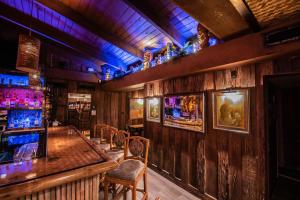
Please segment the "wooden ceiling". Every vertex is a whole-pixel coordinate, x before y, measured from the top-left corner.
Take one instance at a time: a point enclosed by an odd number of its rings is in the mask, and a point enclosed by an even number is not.
[[[189,1],[183,0],[73,0],[0,0],[0,14],[2,18],[8,19],[16,22],[24,26],[29,26],[30,14],[34,18],[32,27],[43,34],[62,42],[101,61],[120,68],[125,68],[129,65],[143,59],[143,50],[146,48],[151,49],[155,52],[161,50],[170,41],[180,47],[189,39],[195,37],[198,23],[203,25],[220,39],[226,40],[258,30],[279,19],[289,16],[294,16],[299,14],[300,6],[300,0],[191,0]]]

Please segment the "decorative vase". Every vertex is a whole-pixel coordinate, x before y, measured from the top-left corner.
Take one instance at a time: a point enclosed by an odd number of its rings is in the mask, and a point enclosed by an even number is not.
[[[197,29],[197,33],[198,33],[197,35],[199,44],[201,48],[201,49],[206,48],[209,46],[209,33],[207,29],[200,24],[198,24]]]

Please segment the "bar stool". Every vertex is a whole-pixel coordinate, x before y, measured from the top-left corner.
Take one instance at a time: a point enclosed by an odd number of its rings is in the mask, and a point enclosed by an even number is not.
[[[108,200],[108,192],[109,184],[119,184],[123,186],[122,190],[118,193],[113,192],[113,199],[118,199],[123,192],[124,198],[126,200],[126,193],[128,189],[132,189],[132,200],[136,200],[137,198],[136,192],[142,192],[143,196],[142,200],[143,199],[148,199],[147,182],[147,166],[148,158],[149,140],[145,138],[138,136],[132,136],[125,139],[125,149],[124,160],[120,164],[118,168],[107,172],[104,183],[104,189],[105,187],[104,195],[104,199]],[[142,189],[137,188],[137,183],[143,178],[144,184],[144,188]],[[130,151],[131,155],[128,155]]]
[[[130,133],[126,131],[122,130],[120,130],[116,132],[114,131],[111,132],[111,137],[110,141],[111,141],[110,148],[111,149],[105,152],[114,160],[118,162],[122,161],[124,158],[124,157],[125,139],[129,137],[130,137]]]

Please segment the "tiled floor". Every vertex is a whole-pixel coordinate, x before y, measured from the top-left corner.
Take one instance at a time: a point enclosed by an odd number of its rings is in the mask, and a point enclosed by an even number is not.
[[[148,168],[148,176],[149,200],[155,200],[156,197],[160,197],[161,200],[201,200],[183,189],[179,187],[165,178],[161,176],[152,170]],[[131,200],[131,192],[129,191],[127,195],[127,200]],[[139,182],[139,188],[140,188],[144,187],[143,186],[142,180],[140,184]],[[103,199],[103,195],[99,195],[102,197],[99,199]],[[139,199],[141,199],[141,195],[138,195]]]

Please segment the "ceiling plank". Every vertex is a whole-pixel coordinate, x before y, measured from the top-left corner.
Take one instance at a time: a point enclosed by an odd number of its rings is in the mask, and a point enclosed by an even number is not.
[[[253,31],[256,32],[260,31],[261,29],[259,24],[257,20],[253,14],[249,7],[245,2],[244,0],[230,0],[230,1],[235,8],[248,24]]]
[[[133,55],[141,59],[143,56],[143,52],[139,49],[138,48],[127,43],[123,40],[117,36],[104,30],[98,25],[69,7],[59,1],[55,0],[37,0],[40,4],[49,8],[57,12],[62,15],[71,20],[82,27],[90,31],[99,37],[109,42],[132,55]]]
[[[183,47],[185,42],[185,38],[177,31],[175,27],[171,25],[167,19],[163,17],[159,17],[152,6],[151,8],[147,5],[145,1],[137,0],[123,0],[125,3],[140,15],[147,21],[162,33],[166,36],[175,44],[179,47],[181,48]]]
[[[201,0],[188,0],[190,1],[182,0],[171,0],[176,4],[205,27],[217,37],[220,39],[226,40],[226,39],[243,32],[249,29],[248,25],[232,4],[227,0],[211,0],[207,1]]]
[[[97,63],[102,64],[108,63],[109,64],[120,68],[125,65],[122,61],[106,53],[105,54],[91,46],[81,41],[74,38],[70,35],[58,30],[53,27],[38,20],[33,18],[32,17],[17,10],[1,2],[0,3],[0,17],[26,29],[29,29],[29,22],[31,22],[31,28],[33,32],[41,36],[61,44],[77,51],[88,57],[92,60]]]

